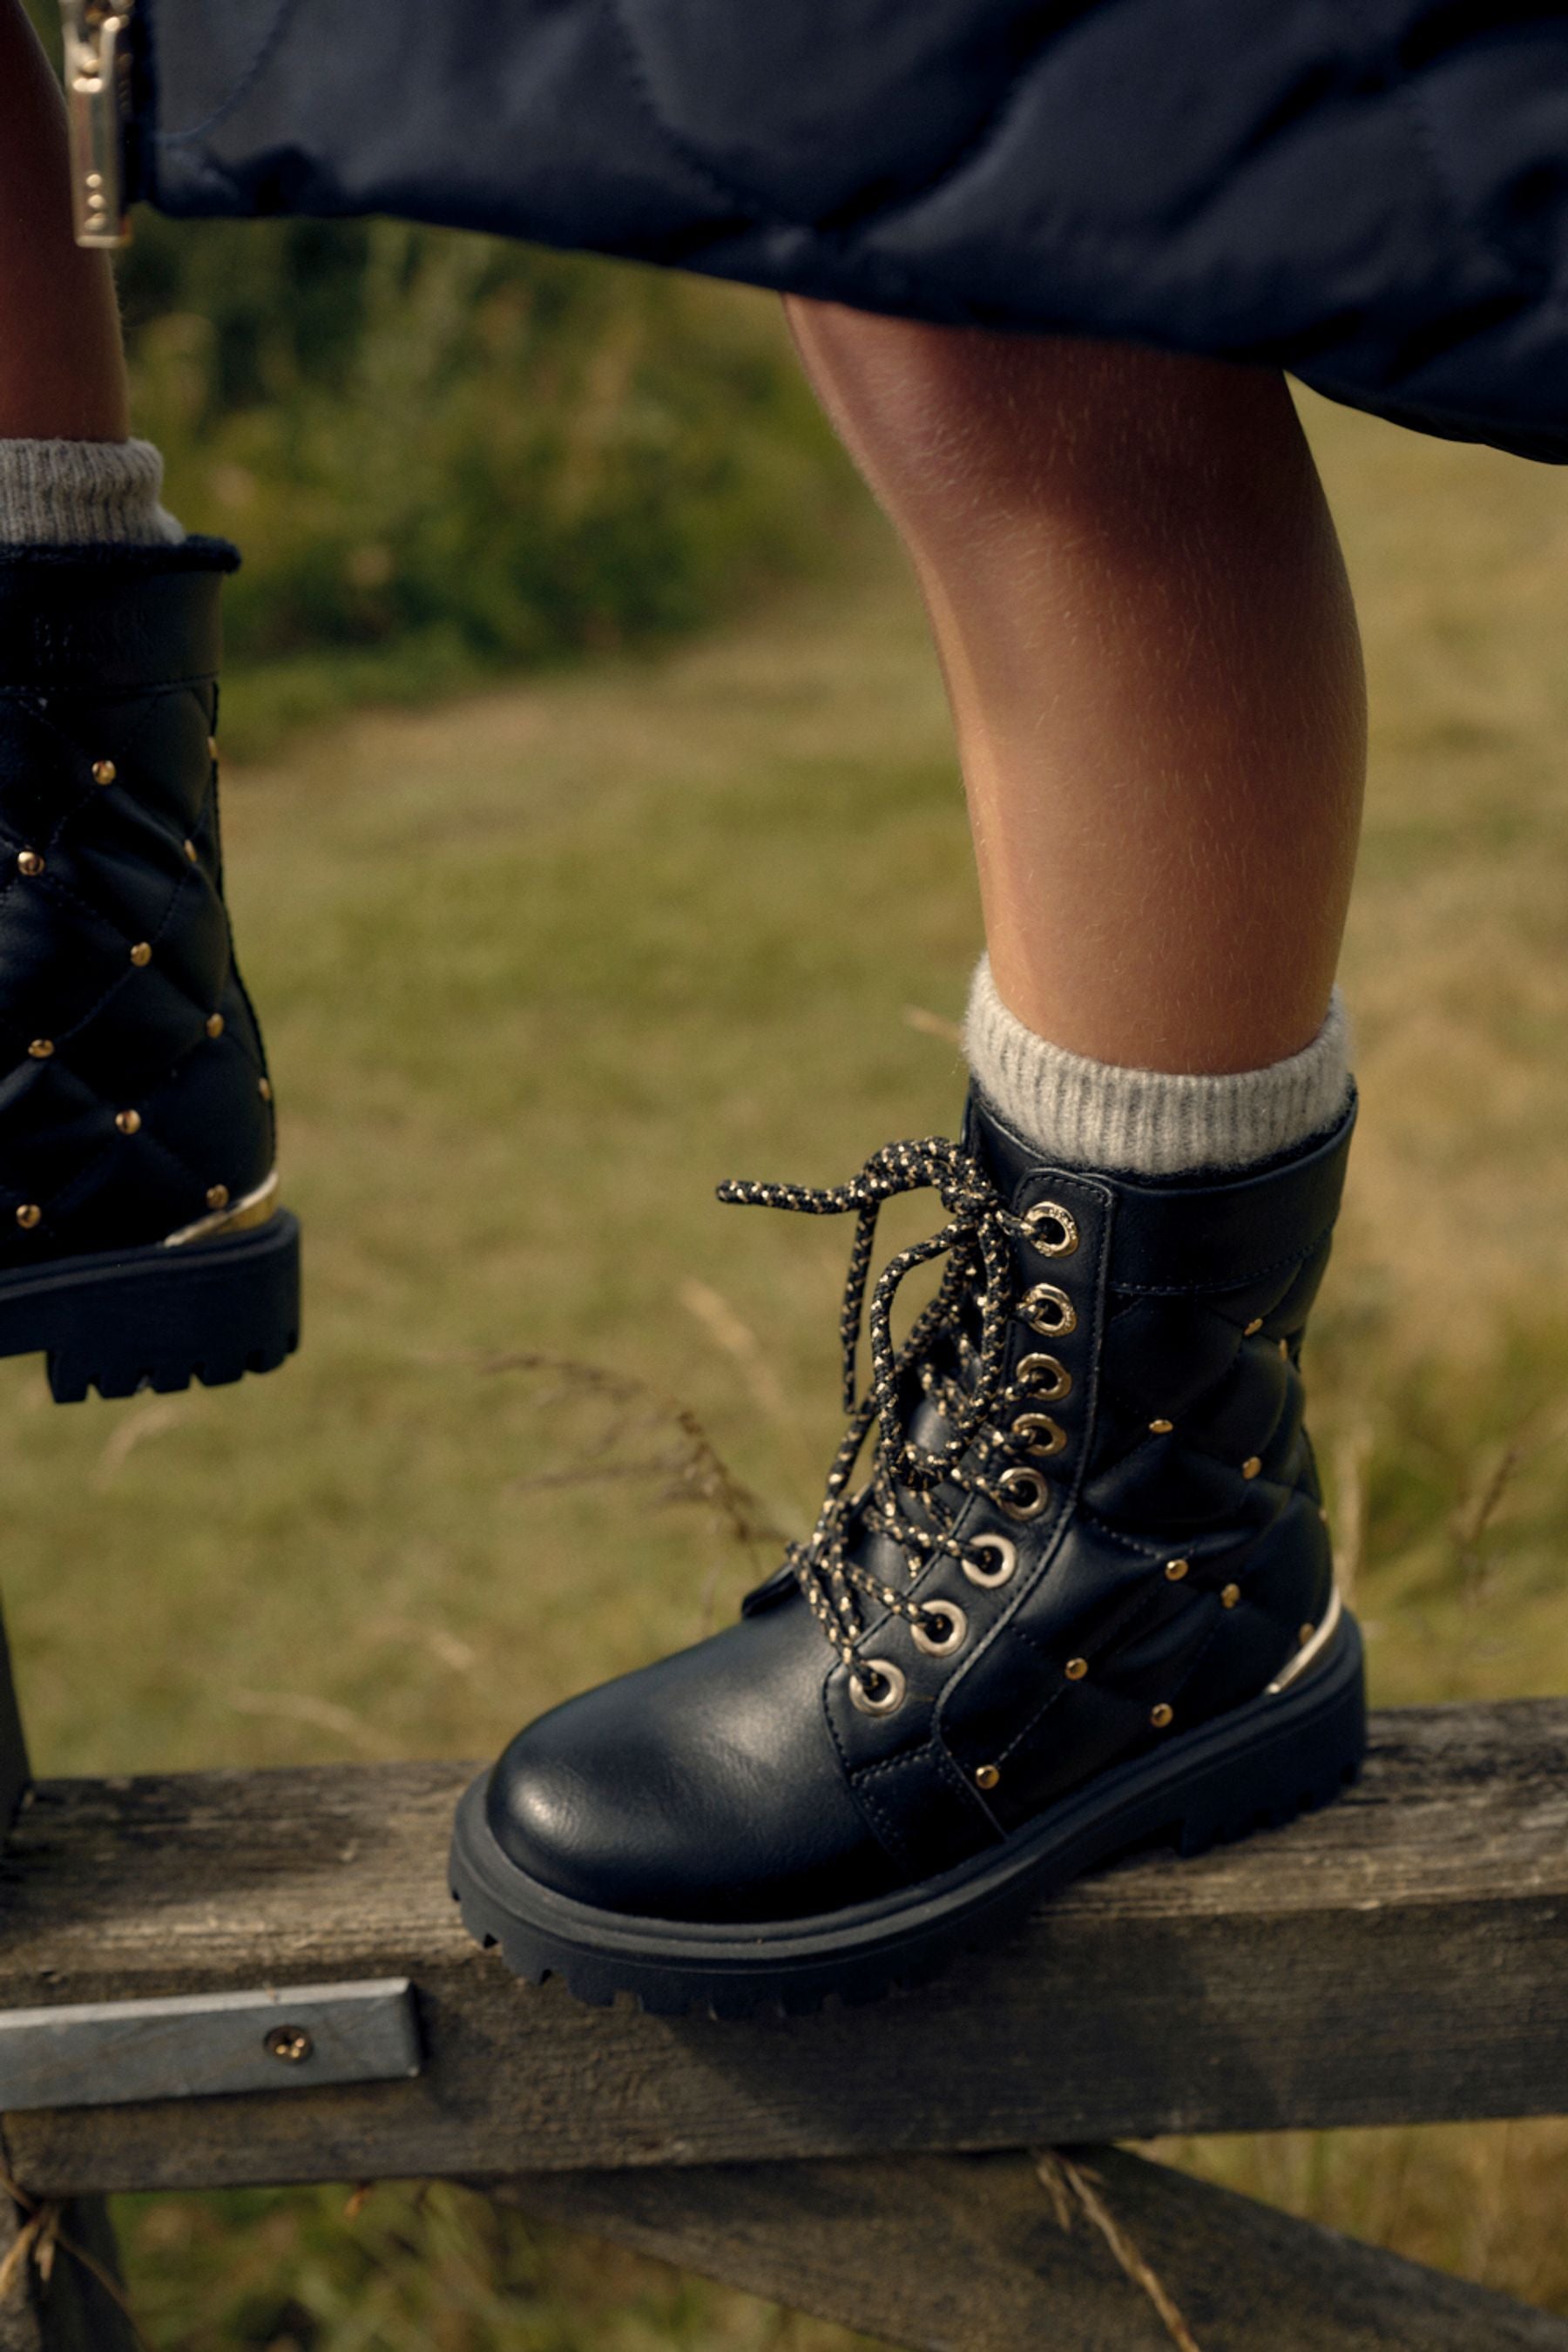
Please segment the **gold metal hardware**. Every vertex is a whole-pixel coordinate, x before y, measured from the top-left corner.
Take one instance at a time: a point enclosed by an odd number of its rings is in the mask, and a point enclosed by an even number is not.
[[[275,1170],[258,1187],[230,1206],[205,1216],[165,1238],[161,1246],[167,1248],[185,1246],[264,1225],[278,1207],[279,1178]]]
[[[995,1589],[1007,1583],[1016,1573],[1017,1562],[1016,1548],[1012,1540],[998,1534],[980,1533],[967,1538],[970,1549],[994,1554],[998,1561],[994,1570],[984,1570],[966,1557],[961,1563],[963,1574],[971,1583],[984,1590]]]
[[[133,966],[144,967],[151,963],[153,952],[151,945],[146,942],[139,942],[132,945],[130,950],[130,960]]]
[[[92,762],[90,772],[94,782],[100,786],[110,786],[117,779],[117,769],[114,761],[108,759],[99,759]]]
[[[1001,1776],[999,1768],[993,1764],[984,1764],[975,1769],[974,1777],[977,1786],[984,1790],[989,1791],[995,1789],[999,1783]]]
[[[142,1122],[140,1113],[132,1108],[119,1111],[115,1116],[115,1126],[121,1134],[128,1136],[134,1135],[140,1130]]]
[[[1050,1487],[1038,1471],[1017,1465],[1005,1471],[997,1481],[997,1498],[1001,1507],[1012,1519],[1026,1521],[1035,1518],[1047,1507]]]
[[[1167,1562],[1164,1570],[1165,1579],[1174,1583],[1183,1580],[1188,1575],[1190,1564],[1186,1559],[1175,1559]]]
[[[1255,1455],[1247,1458],[1241,1466],[1241,1474],[1244,1479],[1252,1480],[1259,1475],[1262,1466],[1260,1458]]]
[[[27,1050],[30,1057],[38,1060],[44,1060],[51,1057],[55,1050],[53,1041],[47,1038],[37,1038],[30,1043]]]
[[[26,1203],[18,1206],[15,1213],[17,1224],[25,1230],[33,1230],[41,1221],[41,1210],[37,1204]]]
[[[1171,1433],[1173,1430],[1173,1422],[1167,1417],[1156,1417],[1148,1423],[1150,1433],[1160,1434]]]
[[[1041,1255],[1047,1256],[1066,1256],[1077,1251],[1079,1237],[1076,1221],[1068,1210],[1055,1202],[1047,1201],[1037,1203],[1025,1213],[1021,1222],[1031,1245]]]
[[[312,2055],[314,2045],[310,2034],[304,2027],[289,2024],[279,2024],[269,2031],[265,2037],[264,2045],[268,2053],[281,2061],[291,2064],[302,2063]]]
[[[1055,1356],[1032,1351],[1019,1360],[1015,1376],[1017,1386],[1048,1403],[1061,1402],[1070,1394],[1073,1385],[1073,1376]]]
[[[188,862],[195,865],[198,860],[198,853],[195,844],[187,837],[183,844],[184,853]]]
[[[951,1655],[961,1647],[967,1635],[968,1622],[965,1613],[956,1603],[945,1601],[933,1601],[923,1605],[928,1617],[941,1618],[947,1622],[947,1632],[941,1635],[933,1635],[925,1624],[915,1619],[910,1621],[910,1636],[917,1648],[928,1655],[940,1658]]]
[[[879,1658],[865,1660],[861,1670],[849,1674],[848,1685],[852,1704],[861,1712],[873,1717],[891,1714],[902,1704],[907,1685],[902,1670],[893,1662]],[[868,1687],[867,1678],[873,1678],[880,1686],[879,1695],[874,1695]]]
[[[1244,1337],[1249,1337],[1254,1336],[1262,1329],[1264,1318],[1260,1316],[1253,1318],[1244,1327]]]
[[[1281,1358],[1288,1360],[1289,1353],[1289,1344],[1288,1339],[1282,1338],[1278,1344],[1279,1352]]]
[[[1033,1286],[1024,1297],[1019,1312],[1030,1327],[1043,1336],[1059,1337],[1068,1335],[1076,1328],[1078,1318],[1076,1309],[1068,1295],[1058,1286],[1050,1284],[1040,1284]]]
[[[1064,1670],[1067,1678],[1073,1681],[1082,1680],[1087,1675],[1089,1670],[1087,1660],[1081,1657],[1074,1657],[1067,1662]]]
[[[216,761],[218,756],[218,746],[216,735],[209,734],[207,740],[207,749],[209,757]]]
[[[1157,1729],[1163,1729],[1168,1727],[1173,1720],[1173,1709],[1169,1704],[1162,1702],[1152,1707],[1150,1719],[1152,1726]]]
[[[261,1099],[268,1102],[271,1101],[273,1092],[269,1079],[263,1075],[258,1081],[258,1090]]]
[[[1038,1433],[1039,1442],[1026,1444],[1026,1451],[1038,1458],[1050,1458],[1063,1452],[1068,1444],[1067,1433],[1054,1418],[1047,1414],[1031,1412],[1019,1416],[1012,1425],[1012,1434],[1027,1438]]]
[[[1277,1695],[1288,1687],[1321,1654],[1337,1630],[1343,1611],[1342,1597],[1337,1586],[1332,1592],[1329,1608],[1318,1629],[1303,1628],[1302,1644],[1267,1687],[1267,1696]]]
[[[32,877],[40,875],[45,869],[45,861],[42,856],[29,848],[18,854],[16,864],[19,871],[23,876]]]
[[[1305,1622],[1299,1629],[1299,1645],[1304,1648],[1311,1640],[1316,1629],[1312,1623]]]
[[[205,1195],[205,1204],[209,1211],[220,1211],[227,1207],[229,1201],[228,1188],[220,1182],[208,1187]]]
[[[67,96],[75,239],[79,247],[111,250],[130,242],[124,193],[123,139],[128,56],[122,42],[136,0],[119,0],[119,5],[106,8],[103,0],[62,0],[65,90]]]
[[[223,1034],[225,1024],[225,1019],[221,1013],[215,1013],[208,1016],[205,1024],[205,1033],[208,1038],[216,1040]]]
[[[1223,1606],[1228,1610],[1237,1605],[1241,1597],[1240,1587],[1234,1582],[1226,1584],[1223,1589],[1220,1596]]]

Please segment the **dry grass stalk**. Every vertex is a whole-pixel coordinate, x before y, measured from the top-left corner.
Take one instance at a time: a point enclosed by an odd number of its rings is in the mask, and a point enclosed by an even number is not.
[[[605,1408],[601,1425],[578,1463],[525,1475],[510,1483],[517,1491],[620,1479],[660,1481],[662,1502],[700,1505],[754,1561],[762,1549],[777,1549],[786,1540],[755,1495],[733,1475],[695,1412],[658,1393],[639,1379],[589,1363],[523,1350],[487,1360],[480,1368],[489,1373],[518,1371],[552,1375],[557,1384],[544,1400],[590,1399]],[[622,1461],[612,1458],[619,1444],[662,1431],[674,1441],[653,1454]]]
[[[62,2252],[84,2269],[97,2282],[124,2316],[139,2352],[154,2352],[138,2324],[117,2276],[91,2252],[60,2229],[62,2206],[58,2200],[36,2199],[7,2173],[0,2168],[0,2189],[9,2195],[20,2217],[17,2234],[0,2264],[0,2306],[24,2291],[29,2260],[46,2286],[52,2278],[58,2252]]]
[[[271,1717],[304,1723],[342,1738],[366,1754],[384,1759],[392,1752],[391,1743],[371,1725],[346,1706],[306,1693],[260,1692],[237,1688],[229,1690],[226,1701],[236,1711],[259,1717]]]
[[[1346,1606],[1352,1604],[1364,1559],[1366,1528],[1368,1474],[1373,1444],[1371,1429],[1363,1423],[1345,1434],[1335,1446],[1333,1458],[1336,1530],[1334,1559],[1336,1580]]]
[[[920,1006],[910,1004],[903,1007],[903,1020],[910,1028],[958,1048],[962,1045],[962,1031],[959,1024]]]
[[[1037,2173],[1050,2200],[1056,2220],[1065,2234],[1071,2234],[1074,2201],[1100,2235],[1123,2274],[1146,2296],[1179,2352],[1202,2352],[1177,2305],[1144,2255],[1111,2211],[1100,2191],[1104,2185],[1100,2176],[1061,2150],[1047,2148],[1033,2152]]]
[[[788,1424],[791,1417],[787,1400],[756,1334],[721,1293],[698,1278],[683,1281],[678,1294],[681,1305],[723,1352],[739,1365],[754,1401],[771,1419]]]
[[[1487,1597],[1491,1580],[1491,1565],[1484,1547],[1484,1538],[1503,1500],[1520,1465],[1531,1449],[1531,1419],[1527,1419],[1502,1450],[1490,1473],[1469,1499],[1456,1511],[1453,1527],[1456,1559],[1464,1600],[1468,1606],[1479,1606]]]

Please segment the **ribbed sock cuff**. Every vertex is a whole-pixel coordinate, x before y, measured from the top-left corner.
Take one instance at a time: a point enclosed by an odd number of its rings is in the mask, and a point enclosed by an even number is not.
[[[143,440],[112,441],[0,439],[0,547],[100,544],[149,545],[177,543],[185,537],[182,525],[162,507],[163,460],[157,449]]]
[[[1337,987],[1322,1028],[1300,1053],[1258,1070],[1226,1076],[1168,1074],[1115,1066],[1072,1053],[1037,1035],[1002,1003],[992,978],[988,958],[982,958],[973,978],[964,1030],[964,1049],[979,1089],[1011,1125],[1051,1160],[1076,1166],[1151,1176],[1239,1168],[1275,1157],[1331,1126],[1350,1097],[1348,1019]]]

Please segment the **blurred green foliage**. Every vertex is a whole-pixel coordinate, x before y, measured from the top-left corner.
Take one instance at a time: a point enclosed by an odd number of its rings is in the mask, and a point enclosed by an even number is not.
[[[233,535],[247,557],[228,602],[229,645],[241,660],[376,650],[445,679],[473,667],[530,663],[658,640],[696,625],[752,587],[802,566],[820,545],[841,464],[789,352],[775,303],[755,294],[619,265],[389,222],[174,223],[143,213],[120,270],[138,431],[163,447],[170,502],[188,526]]]

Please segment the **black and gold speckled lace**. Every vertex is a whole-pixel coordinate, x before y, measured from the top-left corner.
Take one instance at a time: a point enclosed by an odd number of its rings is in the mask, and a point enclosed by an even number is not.
[[[996,1426],[1000,1411],[1032,1400],[1005,1378],[1007,1338],[1016,1286],[1012,1241],[1025,1227],[1005,1208],[982,1162],[948,1138],[892,1142],[872,1155],[851,1181],[830,1189],[733,1181],[719,1186],[720,1201],[822,1215],[855,1213],[858,1221],[847,1276],[841,1318],[847,1429],[829,1472],[824,1503],[810,1538],[788,1546],[784,1560],[847,1667],[857,1665],[855,1646],[865,1630],[859,1593],[932,1633],[945,1613],[926,1607],[848,1555],[859,1533],[881,1533],[902,1549],[911,1585],[941,1554],[988,1568],[987,1559],[952,1533],[967,1496],[980,1493],[1003,1508],[994,1480],[1008,1456],[1008,1432]],[[866,1300],[879,1212],[891,1198],[926,1187],[936,1191],[950,1217],[938,1232],[890,1256]],[[891,1337],[892,1306],[900,1285],[916,1268],[946,1255],[939,1292],[921,1311],[900,1346]],[[940,1444],[919,1444],[910,1433],[908,1402],[912,1381],[947,1425]],[[878,1431],[870,1477],[852,1489],[850,1480],[874,1423]],[[858,1398],[858,1344],[864,1319],[871,1359],[871,1385]]]

